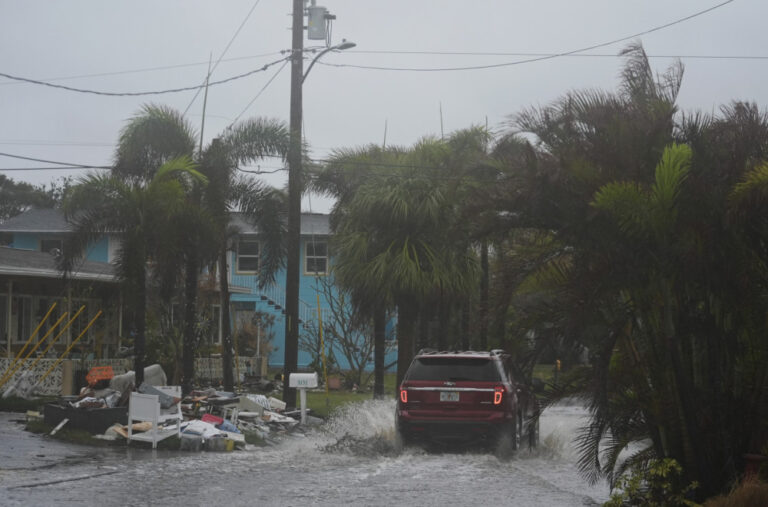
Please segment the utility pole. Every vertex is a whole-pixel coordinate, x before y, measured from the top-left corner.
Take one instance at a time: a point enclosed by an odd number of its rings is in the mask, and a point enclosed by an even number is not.
[[[302,162],[301,145],[303,60],[304,0],[293,0],[292,29],[290,116],[290,141],[287,159],[289,171],[288,184],[288,212],[286,282],[286,308],[283,395],[283,401],[290,407],[296,407],[296,390],[289,388],[289,375],[297,370],[299,319],[298,311],[300,274],[300,232],[302,181]]]

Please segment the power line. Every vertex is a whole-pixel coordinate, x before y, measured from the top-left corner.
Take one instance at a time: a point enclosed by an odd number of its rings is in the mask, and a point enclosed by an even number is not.
[[[111,169],[111,166],[99,166],[66,162],[48,160],[1,152],[0,151],[0,156],[30,161],[46,163],[55,164],[63,166],[68,166],[69,168],[106,169]]]
[[[287,64],[289,60],[286,59],[283,64],[259,91],[255,96],[248,104],[235,118],[226,128],[225,130],[231,128],[242,116],[252,105],[260,96],[266,89],[283,70]]]
[[[155,91],[133,92],[107,92],[95,90],[78,88],[31,79],[12,75],[0,72],[0,76],[17,81],[70,91],[74,92],[104,96],[138,96],[157,95],[182,92],[184,91],[197,90],[204,88],[207,84],[170,89]],[[266,64],[260,68],[249,71],[245,73],[234,76],[224,79],[208,83],[207,86],[214,86],[241,79],[257,73],[265,71],[270,67],[286,60],[288,58],[282,58]]]
[[[4,172],[17,171],[39,171],[62,170],[76,170],[93,169],[106,170],[111,169],[110,167],[100,166],[88,166],[79,165],[75,166],[67,166],[45,167],[39,167],[7,168],[0,168],[0,173]]]
[[[373,70],[426,72],[460,71],[488,69],[513,66],[542,61],[575,54],[612,45],[621,42],[640,37],[684,22],[715,10],[733,2],[735,0],[727,0],[719,4],[665,24],[624,37],[582,48],[560,53],[551,54],[544,56],[534,57],[516,61],[494,64],[459,67],[431,68],[416,68],[394,67],[371,66],[348,64],[337,64],[326,62],[318,62],[324,65],[338,67],[346,67]]]
[[[207,65],[209,62],[197,62],[195,63],[175,64],[171,65],[150,67],[145,68],[87,74],[74,75],[70,76],[63,76],[41,79],[41,81],[47,82],[68,80],[97,77],[105,77],[156,71],[169,70]],[[230,62],[260,58],[284,54],[284,51],[276,51],[272,52],[254,55],[222,59],[221,62]],[[15,81],[8,81],[4,82],[0,82],[0,86],[10,85],[19,83]]]
[[[113,143],[86,142],[72,141],[58,141],[36,140],[19,140],[11,139],[9,140],[0,140],[0,145],[29,146],[60,146],[83,147],[112,147]]]
[[[451,51],[422,51],[400,50],[363,50],[361,51],[349,50],[344,53],[370,54],[408,55],[441,56],[517,56],[534,57],[545,56],[556,57],[560,56],[564,57],[599,58],[621,58],[623,55],[612,53],[577,53],[567,54],[540,52],[473,52]],[[768,56],[762,55],[706,55],[666,54],[647,54],[647,58],[664,58],[697,59],[752,60],[768,60]]]
[[[256,0],[256,1],[238,28],[221,54],[212,68],[209,67],[209,70],[203,83],[200,88],[198,88],[192,99],[182,114],[182,116],[185,116],[189,109],[195,101],[203,87],[207,86],[210,77],[217,67],[248,20],[253,12],[260,2],[260,0]]]

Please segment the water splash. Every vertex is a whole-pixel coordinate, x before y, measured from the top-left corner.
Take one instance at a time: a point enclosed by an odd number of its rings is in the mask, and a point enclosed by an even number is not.
[[[394,420],[395,400],[367,400],[357,403],[351,403],[343,406],[334,412],[329,420],[321,427],[322,431],[330,441],[321,448],[326,452],[338,452],[361,456],[394,456],[398,454],[398,450],[395,445]]]

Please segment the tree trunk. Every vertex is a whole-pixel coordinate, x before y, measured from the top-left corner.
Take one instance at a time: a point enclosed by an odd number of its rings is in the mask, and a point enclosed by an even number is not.
[[[134,358],[135,388],[138,388],[144,381],[145,356],[146,330],[146,269],[142,266],[139,272],[141,282],[137,284],[137,301],[135,317],[135,329],[136,335],[134,339]]]
[[[195,329],[197,321],[197,312],[198,270],[197,254],[194,242],[190,242],[191,246],[187,250],[187,254],[185,266],[185,305],[182,360],[183,364],[182,383],[182,390],[185,395],[192,391],[194,378],[194,359],[196,340],[196,336]]]
[[[410,301],[401,301],[397,306],[398,310],[397,333],[398,350],[397,373],[397,386],[401,383],[408,368],[413,358],[414,334],[418,313],[415,309],[414,304]]]
[[[479,313],[478,317],[479,321],[479,346],[480,350],[488,350],[488,311],[489,289],[489,261],[488,257],[489,249],[487,241],[483,241],[481,247],[481,271],[480,290]]]
[[[432,347],[429,338],[429,317],[426,312],[427,311],[423,310],[419,312],[418,327],[418,335],[416,341],[416,345],[415,349],[420,350],[425,348]]]
[[[460,342],[462,350],[470,350],[470,310],[471,304],[468,297],[461,305],[461,327],[460,325],[461,333]]]
[[[219,265],[219,281],[221,313],[222,335],[222,354],[224,391],[234,391],[233,358],[233,350],[229,297],[227,259],[227,254],[226,243],[224,245],[218,259]]]
[[[450,317],[449,308],[450,302],[446,299],[445,295],[441,293],[438,306],[438,320],[436,342],[437,349],[441,351],[447,350],[448,346],[448,331],[449,327],[448,325]]]
[[[383,308],[377,308],[374,312],[373,318],[374,346],[374,399],[384,398],[384,371],[385,351],[386,313]]]

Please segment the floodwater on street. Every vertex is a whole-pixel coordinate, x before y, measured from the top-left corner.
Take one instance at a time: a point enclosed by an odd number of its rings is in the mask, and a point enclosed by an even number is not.
[[[367,401],[349,405],[332,420],[303,434],[295,433],[282,439],[278,445],[266,447],[248,446],[247,450],[224,453],[151,451],[142,447],[90,447],[67,444],[23,431],[23,425],[13,421],[24,418],[22,414],[0,414],[0,505],[159,505],[168,506],[205,505],[330,506],[349,505],[372,506],[410,505],[429,506],[500,505],[542,505],[553,506],[598,505],[609,498],[607,484],[588,485],[578,476],[572,438],[585,420],[586,411],[578,405],[559,405],[545,410],[540,423],[541,444],[536,451],[521,450],[511,460],[501,461],[488,452],[439,452],[408,448],[399,456],[393,449],[394,401]]]

